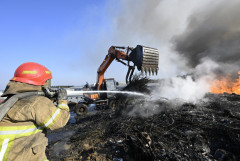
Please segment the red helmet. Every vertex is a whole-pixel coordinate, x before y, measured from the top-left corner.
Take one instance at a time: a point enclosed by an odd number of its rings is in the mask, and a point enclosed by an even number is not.
[[[45,83],[48,79],[52,79],[52,75],[50,71],[47,68],[40,64],[32,62],[28,62],[19,66],[16,70],[14,76],[11,80],[35,85],[44,85]]]

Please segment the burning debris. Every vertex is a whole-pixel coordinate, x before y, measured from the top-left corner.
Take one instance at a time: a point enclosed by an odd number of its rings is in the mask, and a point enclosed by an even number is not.
[[[215,81],[213,82],[210,90],[212,93],[216,93],[221,94],[226,93],[230,94],[234,93],[236,94],[240,94],[240,77],[239,75],[238,79],[233,79],[232,76],[224,76],[226,77],[221,77],[221,78],[217,80],[213,80]],[[240,72],[237,73],[240,75]]]
[[[197,105],[191,104],[184,104],[177,109],[171,109],[165,110],[160,113],[147,118],[141,117],[134,117],[127,115],[115,116],[112,112],[108,110],[91,115],[84,116],[77,118],[77,125],[68,125],[64,130],[75,129],[76,133],[68,140],[67,145],[71,145],[69,149],[60,153],[56,157],[52,148],[56,143],[49,145],[48,150],[49,159],[54,160],[212,160],[216,159],[221,160],[240,160],[240,129],[238,128],[240,124],[240,111],[239,109],[240,101],[230,101],[227,99],[234,96],[230,95],[220,95],[208,94],[209,102],[203,102]],[[159,103],[159,108],[163,107]]]
[[[58,135],[62,131],[71,131],[72,135],[68,136],[69,140],[63,139],[56,140],[50,137],[50,143],[48,147],[48,158],[52,160],[63,160],[67,161],[88,160],[112,160],[116,161],[125,160],[131,161],[138,160],[227,160],[239,160],[240,142],[240,111],[239,107],[240,103],[240,98],[238,95],[220,94],[212,94],[208,93],[202,100],[195,104],[191,103],[177,103],[177,100],[160,99],[138,99],[138,97],[133,97],[129,98],[124,96],[118,97],[122,101],[120,114],[115,111],[109,109],[90,113],[84,116],[78,116],[76,119],[77,124],[71,124],[56,132]],[[156,112],[146,116],[139,114],[131,115],[132,109],[136,109],[146,113],[151,109]],[[140,80],[135,79],[135,83],[136,87],[144,82],[150,82],[146,79]],[[67,148],[56,152],[55,148],[57,145]],[[126,88],[137,91],[133,84]],[[51,132],[49,136],[54,136]]]
[[[141,97],[121,95],[117,95],[112,101],[112,110],[109,109],[90,113],[84,116],[78,116],[76,120],[76,124],[70,124],[62,130],[74,130],[74,135],[71,136],[68,141],[64,140],[67,150],[62,150],[56,154],[53,149],[57,142],[50,142],[48,149],[48,158],[52,160],[110,160],[119,161],[126,160],[130,161],[139,160],[230,160],[240,160],[240,111],[239,107],[240,103],[239,89],[239,82],[240,78],[236,79],[236,73],[240,70],[239,61],[239,38],[240,32],[239,5],[239,1],[221,1],[212,3],[208,8],[195,10],[188,18],[188,23],[183,33],[166,32],[165,27],[169,29],[173,26],[172,31],[176,30],[175,22],[176,18],[171,18],[175,21],[169,25],[169,18],[165,17],[166,21],[155,21],[165,16],[163,11],[166,7],[164,1],[155,1],[146,5],[139,5],[140,9],[135,7],[135,2],[124,1],[127,5],[123,5],[125,10],[121,14],[120,18],[116,18],[117,24],[121,22],[127,17],[128,21],[122,25],[118,25],[118,30],[121,35],[117,35],[117,38],[121,37],[125,40],[133,40],[135,36],[139,40],[143,34],[144,38],[148,37],[150,42],[157,44],[164,44],[168,47],[172,46],[169,40],[173,40],[175,52],[168,49],[158,48],[162,51],[167,51],[165,55],[160,52],[160,65],[159,70],[161,74],[169,76],[174,72],[193,73],[185,77],[178,77],[170,79],[165,79],[159,82],[153,93],[156,97]],[[141,82],[133,80],[126,90],[144,92],[149,95],[149,91],[145,88],[147,78]],[[169,43],[161,40],[163,34]],[[132,35],[133,39],[128,39],[130,34]],[[174,33],[174,35],[166,35],[166,33]],[[135,25],[129,19],[135,20]],[[142,26],[137,29],[133,26]],[[149,11],[147,15],[143,10]],[[181,6],[179,5],[168,5],[171,6]],[[177,65],[174,69],[173,64]],[[138,20],[136,17],[142,17]],[[62,145],[60,138],[59,143]]]

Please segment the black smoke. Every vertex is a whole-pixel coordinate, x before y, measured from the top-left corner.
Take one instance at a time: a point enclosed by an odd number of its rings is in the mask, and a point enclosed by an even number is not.
[[[193,68],[202,63],[203,59],[207,58],[212,60],[220,64],[220,69],[219,67],[218,72],[223,72],[225,73],[230,72],[237,73],[238,70],[240,70],[240,1],[231,0],[229,1],[218,1],[210,4],[200,11],[197,11],[190,16],[188,25],[186,29],[182,34],[175,37],[174,40],[175,50],[182,55],[187,58],[189,66]]]

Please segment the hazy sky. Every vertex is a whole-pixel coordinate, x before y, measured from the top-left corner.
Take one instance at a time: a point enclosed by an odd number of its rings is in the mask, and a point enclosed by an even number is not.
[[[96,79],[96,70],[101,61],[99,60],[98,64],[93,64],[85,57],[88,57],[88,52],[93,52],[99,54],[96,50],[96,44],[99,43],[100,34],[104,34],[106,37],[111,34],[110,24],[105,1],[93,0],[89,1],[73,0],[69,1],[63,0],[43,0],[39,1],[25,0],[14,0],[8,1],[2,0],[0,3],[0,51],[1,58],[0,67],[0,89],[4,89],[10,78],[12,78],[15,70],[20,64],[27,62],[36,62],[42,64],[51,70],[53,74],[53,85],[64,85],[68,84],[79,85],[87,81],[94,83]],[[110,46],[106,43],[104,47],[107,50]]]

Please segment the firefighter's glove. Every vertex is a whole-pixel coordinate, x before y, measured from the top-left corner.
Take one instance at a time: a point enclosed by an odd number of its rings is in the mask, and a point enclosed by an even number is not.
[[[59,89],[57,92],[57,98],[58,102],[60,100],[67,100],[67,91],[64,89]]]

